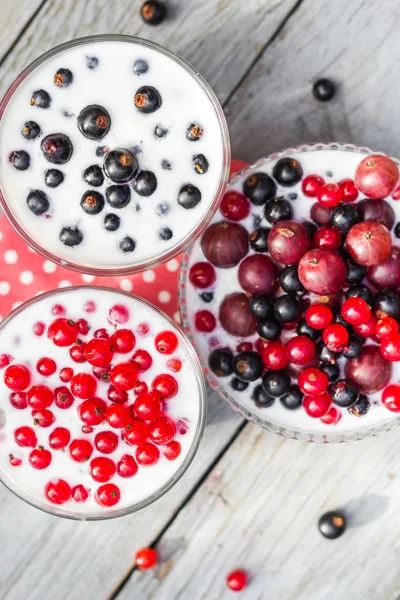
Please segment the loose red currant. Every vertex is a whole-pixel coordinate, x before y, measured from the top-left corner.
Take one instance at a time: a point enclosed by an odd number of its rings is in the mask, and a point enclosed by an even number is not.
[[[316,197],[318,194],[318,192],[325,182],[324,182],[323,178],[317,175],[309,175],[304,178],[302,182],[302,191],[305,196],[310,197]]]
[[[68,388],[64,386],[61,386],[54,389],[54,400],[57,407],[61,409],[67,409],[71,407],[74,401],[74,397],[73,396]]]
[[[393,384],[388,386],[383,390],[382,397],[382,402],[386,408],[393,412],[400,412],[400,385]]]
[[[14,432],[14,438],[17,444],[22,447],[32,447],[34,448],[37,444],[37,440],[35,432],[31,427],[25,426],[17,428]]]
[[[55,373],[57,369],[56,363],[53,359],[46,357],[44,357],[38,360],[36,367],[38,372],[42,375],[47,377]]]
[[[105,367],[93,367],[92,370],[93,373],[98,380],[104,381],[108,381],[110,380],[110,376],[109,374],[111,369],[111,365],[109,365]]]
[[[342,199],[343,192],[339,185],[334,183],[329,183],[322,186],[318,191],[318,202],[323,206],[329,208],[333,207],[340,203]]]
[[[144,392],[146,392],[148,391],[148,387],[146,383],[144,382],[138,382],[134,388],[134,390],[133,390],[136,395],[138,395]]]
[[[89,495],[89,494],[88,490],[82,485],[80,484],[74,487],[73,487],[71,491],[71,495],[73,499],[74,500],[79,503],[83,503],[84,502],[88,499]]]
[[[311,339],[303,335],[292,337],[286,344],[286,348],[290,362],[299,365],[307,365],[314,358],[315,354],[315,346]]]
[[[341,412],[334,406],[331,406],[331,407],[328,411],[320,420],[325,424],[329,425],[333,425],[337,424],[340,420],[342,416]]]
[[[173,331],[166,330],[166,331],[159,332],[155,338],[155,346],[157,350],[161,353],[166,354],[171,354],[175,351],[178,346],[179,341],[177,336]]]
[[[328,379],[327,375],[323,372],[316,368],[307,368],[299,374],[298,379],[298,384],[300,389],[305,395],[312,396],[317,396],[321,394],[327,390],[328,386]]]
[[[158,557],[157,552],[152,548],[142,548],[136,553],[135,558],[135,564],[139,569],[146,570],[151,568],[157,563]]]
[[[196,287],[201,289],[205,289],[211,286],[215,282],[216,278],[216,274],[214,269],[212,265],[208,262],[198,262],[192,266],[189,272],[189,279],[192,284]]]
[[[375,329],[378,321],[378,319],[375,314],[371,312],[370,317],[366,323],[359,325],[353,325],[354,333],[360,337],[364,338],[373,337],[375,333]]]
[[[113,404],[107,408],[106,413],[106,419],[109,425],[114,428],[120,429],[126,426],[129,422],[131,418],[130,411],[128,407],[122,404]]]
[[[78,330],[78,332],[82,335],[87,335],[90,329],[90,327],[88,323],[85,319],[80,319],[76,322],[76,326]]]
[[[383,319],[379,319],[376,324],[375,331],[375,335],[378,341],[382,341],[384,339],[393,335],[394,334],[398,333],[399,327],[397,322],[394,318],[390,317],[384,317]]]
[[[113,352],[110,341],[102,338],[97,338],[89,341],[86,345],[85,350],[85,354],[86,358],[91,365],[98,367],[104,367],[110,364],[113,358]]]
[[[69,500],[71,496],[71,489],[67,482],[63,480],[59,479],[57,480],[51,481],[46,484],[44,489],[47,500],[54,504],[58,505],[63,504]]]
[[[174,437],[176,432],[176,428],[174,422],[168,417],[162,417],[151,422],[148,427],[149,435],[150,439],[157,445],[165,445],[172,441]]]
[[[93,333],[93,337],[97,339],[106,339],[106,340],[110,338],[108,331],[104,328],[102,328],[97,330]]]
[[[210,311],[206,310],[199,310],[195,315],[195,326],[197,330],[203,332],[207,332],[207,333],[211,332],[215,329],[216,325],[216,320],[214,316]]]
[[[97,383],[94,377],[89,374],[85,373],[79,373],[72,378],[70,386],[72,393],[77,397],[81,399],[85,399],[89,398],[95,394],[97,387]]]
[[[182,367],[182,363],[181,360],[172,358],[167,362],[167,366],[170,370],[174,372],[178,372],[180,371]]]
[[[52,458],[51,452],[41,447],[35,449],[30,453],[29,458],[29,463],[35,468],[39,470],[45,469],[50,465]]]
[[[349,179],[346,179],[339,182],[339,186],[342,191],[342,202],[353,202],[357,199],[358,195],[358,191],[355,185],[353,180]]]
[[[263,351],[268,347],[271,342],[265,339],[258,338],[255,342],[254,345],[256,351],[261,355],[262,355]]]
[[[117,465],[117,473],[122,477],[126,478],[134,476],[138,472],[138,467],[136,462],[132,456],[124,454],[121,458]]]
[[[80,418],[85,424],[90,426],[94,426],[98,425],[104,421],[106,413],[107,407],[105,402],[99,398],[93,397],[86,400],[79,405],[78,410],[78,414]]]
[[[347,344],[349,337],[348,331],[343,325],[339,324],[331,324],[324,329],[322,336],[323,340],[325,344],[329,350],[338,352]]]
[[[328,411],[331,405],[331,397],[327,392],[323,392],[323,393],[316,395],[311,396],[307,395],[303,397],[303,406],[306,412],[310,417],[315,418],[320,418],[324,416]]]
[[[87,301],[84,306],[84,310],[89,313],[92,313],[96,311],[96,306],[95,302],[91,301]]]
[[[31,374],[29,370],[25,366],[21,365],[10,365],[6,370],[4,374],[4,382],[7,387],[13,391],[20,392],[24,390],[29,386],[31,379]]]
[[[120,490],[115,484],[109,483],[99,487],[96,493],[96,499],[99,504],[103,506],[110,507],[114,506],[119,502],[120,498]]]
[[[250,342],[240,342],[242,343],[237,344],[236,349],[238,353],[246,351],[252,351],[253,349],[253,344]]]
[[[361,325],[366,323],[369,319],[371,315],[371,311],[366,301],[362,298],[357,297],[353,297],[346,300],[342,306],[341,310],[341,314],[345,321],[352,325]]]
[[[139,395],[136,399],[133,405],[132,410],[132,417],[138,416],[137,417],[143,420],[154,420],[158,418],[162,413],[163,407],[162,403],[157,395],[152,392],[146,392]]]
[[[152,364],[153,360],[150,354],[145,350],[139,349],[135,351],[135,352],[131,358],[131,360],[139,370],[140,372],[144,372],[150,368]]]
[[[24,392],[12,392],[9,397],[10,401],[10,404],[15,408],[20,410],[24,409],[28,406],[26,398],[26,393]]]
[[[324,225],[317,230],[314,234],[313,239],[313,248],[326,248],[330,249],[335,250],[339,249],[342,243],[342,236],[339,230],[329,225]]]
[[[138,445],[143,443],[147,440],[148,434],[148,424],[143,420],[136,419],[132,419],[129,423],[125,428],[122,436],[124,440],[128,443],[132,445]]]
[[[52,308],[52,313],[54,316],[58,316],[65,315],[66,313],[66,308],[59,304],[55,304]]]
[[[232,221],[238,222],[246,218],[250,213],[250,203],[248,199],[242,194],[234,190],[226,192],[221,201],[220,207],[220,211],[224,217]]]
[[[39,337],[42,336],[45,331],[46,327],[45,323],[41,322],[36,322],[33,327],[33,331],[35,335]]]
[[[125,324],[129,319],[129,312],[127,308],[123,305],[114,305],[109,311],[108,319],[110,323],[114,325],[117,324]]]
[[[118,436],[114,432],[110,431],[102,431],[97,433],[95,437],[94,442],[96,449],[104,454],[109,454],[113,452],[117,448],[118,444]]]
[[[227,575],[226,579],[227,587],[233,591],[237,592],[242,590],[246,587],[247,583],[247,573],[243,570],[235,570]]]
[[[85,343],[81,343],[71,347],[69,351],[70,356],[73,361],[79,363],[83,363],[87,361],[85,353],[86,344]]]
[[[311,327],[315,329],[323,329],[330,325],[332,321],[333,317],[332,311],[328,306],[321,304],[315,304],[306,309],[305,315],[305,319],[307,324]]]
[[[118,390],[112,385],[110,385],[107,391],[107,396],[110,401],[118,403],[124,403],[128,401],[128,394],[126,391],[122,391]]]
[[[47,427],[51,426],[55,419],[54,415],[51,411],[47,409],[32,411],[32,416],[34,420],[33,422],[34,426]]]
[[[136,331],[137,332],[139,336],[143,336],[147,335],[150,330],[150,328],[148,324],[146,323],[140,323],[137,328]]]
[[[166,445],[164,449],[164,456],[169,460],[175,460],[180,455],[181,451],[181,445],[178,441],[174,440],[173,440]]]
[[[115,388],[121,391],[127,391],[134,388],[138,380],[139,372],[137,367],[131,362],[127,363],[120,363],[112,368],[110,372],[110,377],[111,381]]]
[[[84,462],[89,460],[93,452],[93,447],[91,443],[86,439],[73,439],[69,446],[69,451],[71,458],[77,462]]]
[[[114,462],[110,459],[106,457],[96,457],[90,462],[89,471],[93,479],[97,482],[104,483],[108,481],[112,478],[116,471],[116,466]]]
[[[94,430],[94,428],[87,425],[83,425],[82,428],[82,432],[86,434],[89,434],[93,432]]]
[[[381,352],[384,358],[388,361],[392,362],[396,362],[400,361],[400,334],[396,333],[382,340],[380,347]]]
[[[49,327],[47,333],[48,338],[51,339],[56,346],[63,347],[70,346],[75,343],[78,336],[78,331],[75,323],[67,318],[60,318],[53,321]]]
[[[44,385],[38,385],[32,387],[27,393],[26,397],[28,405],[35,410],[39,410],[47,408],[52,404],[53,400],[53,394],[50,388]]]
[[[22,464],[22,460],[20,458],[14,457],[11,453],[9,456],[9,461],[11,465],[12,466],[16,467],[21,465]]]
[[[0,368],[3,368],[9,365],[13,358],[10,354],[0,354]]]
[[[136,459],[139,464],[143,466],[149,466],[154,464],[158,462],[160,455],[159,449],[153,444],[149,442],[146,442],[140,445],[139,445],[136,451]]]
[[[168,400],[176,395],[178,391],[178,384],[176,380],[172,375],[166,374],[160,374],[154,378],[152,384],[152,388],[158,391],[161,395],[161,400]]]
[[[268,345],[262,352],[262,359],[266,368],[272,370],[281,370],[288,364],[289,358],[287,350],[285,346],[279,341],[273,341],[268,343]]]
[[[60,380],[65,383],[67,383],[71,381],[73,377],[74,373],[73,369],[68,367],[61,369],[60,374]]]
[[[51,448],[56,450],[65,448],[69,443],[71,438],[71,434],[66,428],[62,427],[57,427],[49,434],[49,445]]]
[[[126,353],[130,352],[134,348],[136,341],[135,335],[133,333],[130,329],[120,329],[113,334],[111,338],[111,344],[114,352],[122,353]]]

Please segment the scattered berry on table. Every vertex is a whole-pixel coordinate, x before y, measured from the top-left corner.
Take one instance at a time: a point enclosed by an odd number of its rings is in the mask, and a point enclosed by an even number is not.
[[[157,0],[147,0],[142,6],[140,12],[142,18],[144,22],[150,25],[158,25],[163,22],[167,14],[167,9],[166,4]]]
[[[320,532],[325,538],[330,539],[336,539],[340,537],[345,531],[346,527],[346,519],[344,514],[340,512],[335,511],[331,511],[323,514],[320,518],[318,522],[318,528]]]
[[[238,592],[242,590],[246,587],[248,579],[247,575],[245,571],[240,569],[233,571],[227,575],[226,579],[226,583],[227,587],[233,591]]]
[[[322,78],[315,81],[313,85],[312,90],[314,97],[318,100],[324,102],[331,100],[335,94],[336,90],[335,84],[330,79]]]

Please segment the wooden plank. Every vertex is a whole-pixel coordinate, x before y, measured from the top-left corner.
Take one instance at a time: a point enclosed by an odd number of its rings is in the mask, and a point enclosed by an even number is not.
[[[135,571],[117,600],[168,598],[176,600],[229,600],[232,596],[225,586],[225,575],[235,568],[247,568],[252,582],[239,597],[244,600],[335,600],[352,599],[357,600],[398,599],[400,592],[397,558],[399,549],[398,529],[400,524],[398,501],[400,493],[400,440],[398,431],[351,444],[319,445],[284,439],[248,425],[164,535],[157,548],[161,557],[160,565],[150,572]],[[344,508],[350,525],[342,538],[329,542],[318,533],[317,526],[318,517],[326,510]]]
[[[319,141],[336,141],[356,143],[398,155],[398,134],[400,118],[396,108],[400,51],[398,43],[398,29],[400,14],[400,3],[388,3],[383,11],[381,0],[334,0],[304,0],[299,10],[294,14],[278,37],[270,46],[233,97],[226,110],[232,137],[233,155],[244,160],[252,161],[271,152],[296,144]],[[316,101],[311,94],[312,82],[321,77],[328,77],[337,82],[338,90],[334,99],[326,103]]]
[[[9,49],[17,40],[30,20],[35,14],[43,2],[43,0],[19,0],[16,2],[6,0],[0,3],[0,21],[1,25],[0,48],[0,62]]]

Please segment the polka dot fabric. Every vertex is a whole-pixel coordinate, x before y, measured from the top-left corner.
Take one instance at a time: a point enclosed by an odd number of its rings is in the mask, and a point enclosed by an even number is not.
[[[17,235],[4,216],[0,214],[0,321],[23,302],[41,293],[52,289],[84,284],[103,285],[133,293],[144,298],[160,308],[179,323],[177,291],[180,256],[156,268],[128,277],[96,277],[75,272],[56,265],[35,252]],[[246,165],[238,161],[232,161],[231,172],[236,172]]]

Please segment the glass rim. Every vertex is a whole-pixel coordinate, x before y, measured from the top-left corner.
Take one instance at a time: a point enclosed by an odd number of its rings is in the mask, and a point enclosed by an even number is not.
[[[39,301],[57,294],[83,289],[92,290],[97,290],[101,292],[110,292],[133,299],[153,310],[166,319],[170,327],[181,336],[194,368],[197,381],[199,401],[199,416],[193,441],[185,458],[181,465],[165,484],[148,497],[132,505],[121,509],[115,508],[103,513],[83,513],[63,509],[61,505],[50,505],[25,493],[0,471],[0,482],[11,492],[26,503],[47,513],[72,520],[89,521],[100,521],[124,516],[138,511],[152,504],[168,492],[181,478],[189,467],[197,453],[205,427],[207,411],[207,390],[200,362],[195,350],[184,332],[172,319],[156,306],[144,299],[131,293],[104,286],[97,286],[82,285],[50,290],[34,297],[18,306],[0,323],[0,331],[11,322],[13,318],[25,309]]]
[[[175,246],[165,253],[148,260],[121,267],[106,267],[86,266],[60,257],[42,246],[22,225],[16,217],[7,201],[0,182],[0,206],[9,222],[18,235],[31,247],[42,256],[60,266],[82,273],[97,276],[121,276],[135,274],[147,269],[156,267],[172,259],[182,252],[202,234],[214,216],[226,187],[229,177],[231,158],[230,138],[227,122],[221,105],[214,91],[202,75],[187,61],[179,55],[156,43],[140,37],[118,34],[98,34],[74,39],[63,43],[54,47],[42,54],[28,65],[16,78],[9,87],[0,103],[0,124],[9,103],[23,81],[38,67],[54,56],[76,46],[99,42],[117,41],[139,45],[158,51],[177,63],[189,73],[199,84],[208,97],[217,116],[219,124],[223,149],[223,159],[219,183],[209,207],[202,219],[190,233]]]
[[[390,430],[400,425],[400,416],[392,418],[378,425],[373,425],[358,431],[352,431],[340,433],[329,432],[323,433],[315,433],[276,424],[265,418],[260,418],[242,405],[219,383],[218,379],[210,372],[207,361],[200,351],[190,324],[187,311],[186,288],[188,279],[190,259],[193,247],[186,249],[183,257],[179,273],[178,294],[179,310],[183,329],[195,349],[198,356],[208,383],[229,406],[235,412],[256,425],[273,433],[292,439],[317,443],[332,443],[351,442],[364,439]],[[327,143],[304,144],[290,147],[266,156],[243,168],[230,179],[229,184],[233,184],[246,175],[251,173],[256,169],[275,160],[289,156],[293,153],[309,152],[321,150],[328,151],[336,150],[348,152],[355,152],[367,155],[372,154],[379,154],[387,156],[385,153],[373,150],[368,147],[343,143]],[[399,159],[389,156],[395,163],[400,166]]]

